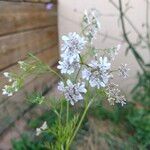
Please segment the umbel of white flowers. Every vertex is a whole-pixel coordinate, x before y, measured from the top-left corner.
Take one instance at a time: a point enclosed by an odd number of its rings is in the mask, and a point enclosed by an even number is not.
[[[110,70],[111,64],[110,62],[109,64],[107,57],[100,57],[100,58],[96,60],[92,60],[90,64],[87,65],[90,67],[88,67],[82,71],[82,78],[88,80],[92,88],[93,87],[97,87],[98,89],[102,87],[106,87],[107,84],[111,75],[108,71]]]
[[[21,79],[17,79],[13,76],[14,75],[8,72],[5,72],[3,73],[4,75],[8,80],[11,84],[12,85],[5,85],[3,89],[2,88],[2,93],[3,95],[12,96],[14,92],[17,92],[19,90],[20,86]]]
[[[70,102],[73,106],[74,104],[75,103],[80,100],[83,100],[83,98],[82,94],[86,93],[87,91],[85,88],[85,84],[84,82],[80,83],[73,84],[70,80],[67,80],[66,83],[67,84],[66,87],[62,81],[60,83],[59,81],[58,89],[63,92],[65,93],[66,100],[70,101]]]

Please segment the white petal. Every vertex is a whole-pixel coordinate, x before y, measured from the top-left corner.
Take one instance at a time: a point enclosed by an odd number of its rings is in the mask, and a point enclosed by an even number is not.
[[[48,128],[46,120],[41,127],[42,130],[46,130]]]
[[[66,36],[62,36],[62,40],[65,41],[69,40],[70,39]]]

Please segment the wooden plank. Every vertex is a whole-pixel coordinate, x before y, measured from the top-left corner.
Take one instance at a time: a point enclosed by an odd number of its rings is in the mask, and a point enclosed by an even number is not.
[[[57,2],[57,0],[0,0],[3,1],[8,1],[13,2],[11,1],[16,2],[26,2],[39,3],[52,3],[56,4]]]
[[[38,54],[37,53],[37,57],[41,59],[41,60],[47,64],[51,65],[50,66],[57,62],[59,58],[58,46],[56,45],[54,45],[54,47],[49,48],[46,50]],[[3,74],[0,77],[0,88],[1,90],[4,86],[4,85],[8,84],[8,82],[6,78],[4,78],[3,73],[4,72],[16,72],[16,74],[19,70],[18,69],[19,66],[17,65],[15,65],[7,69],[0,73]],[[5,96],[0,93],[0,104],[7,100],[8,98],[9,97]],[[31,82],[35,77],[36,76],[31,76],[27,81],[26,79],[25,85]]]
[[[24,59],[28,52],[36,53],[41,51],[49,47],[57,42],[58,42],[57,35],[57,27],[47,27],[49,28],[38,29],[31,31],[26,32],[19,34],[14,34],[10,36],[5,36],[0,38],[0,70],[1,70],[7,67],[12,64],[16,63],[18,60],[23,59]]]
[[[57,0],[23,0],[26,2],[30,2],[43,3],[50,3],[57,4]]]
[[[57,8],[55,4],[54,7],[50,10],[46,10],[46,8],[45,4],[37,4],[27,3],[21,2],[23,3],[15,2],[6,2],[0,1],[0,36],[3,35],[17,32],[24,31],[31,29],[43,27],[47,26],[56,25],[57,23]]]
[[[37,2],[44,3],[53,2],[51,3],[55,2],[56,4],[56,0],[25,0],[25,2]]]

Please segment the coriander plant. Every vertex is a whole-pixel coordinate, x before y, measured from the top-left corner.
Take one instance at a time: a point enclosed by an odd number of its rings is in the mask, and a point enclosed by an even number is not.
[[[39,136],[45,132],[49,134],[53,135],[53,141],[49,143],[45,142],[45,148],[49,149],[60,150],[69,150],[77,134],[88,111],[92,105],[97,103],[98,100],[101,95],[105,95],[105,99],[112,105],[119,104],[122,106],[126,104],[126,100],[121,91],[118,87],[119,86],[112,81],[117,76],[121,76],[124,78],[128,77],[128,70],[127,64],[121,64],[121,66],[116,67],[112,67],[112,63],[115,59],[115,57],[118,53],[120,49],[120,44],[112,48],[104,49],[100,49],[95,47],[93,42],[96,36],[100,29],[100,25],[98,13],[96,9],[92,9],[88,11],[85,11],[81,25],[81,29],[82,29],[80,34],[73,32],[69,33],[68,35],[62,36],[63,43],[61,47],[61,51],[60,60],[57,67],[60,71],[60,74],[55,70],[50,67],[35,56],[30,53],[29,58],[25,61],[19,61],[18,63],[20,67],[20,74],[5,72],[4,75],[8,80],[10,84],[6,85],[3,90],[3,95],[12,96],[16,92],[23,87],[25,81],[29,76],[34,75],[41,75],[48,72],[56,75],[61,80],[58,84],[58,90],[62,93],[62,98],[51,101],[51,108],[55,113],[57,117],[56,121],[54,125],[47,125],[46,119],[41,127],[37,128],[35,135]],[[39,94],[34,94],[34,96],[29,96],[34,100],[32,101],[40,104],[46,102],[47,100],[43,95]],[[75,107],[82,108],[82,111],[76,111],[70,111]],[[65,111],[65,115],[61,112]],[[63,105],[65,101],[65,106]]]

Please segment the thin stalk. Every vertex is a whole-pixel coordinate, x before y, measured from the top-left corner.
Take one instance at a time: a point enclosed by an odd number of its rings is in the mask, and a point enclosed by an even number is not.
[[[110,72],[110,73],[114,72],[118,72],[119,70],[120,69],[116,69],[111,71]]]
[[[142,35],[134,25],[130,19],[123,13],[122,14],[126,20],[130,25],[135,32],[136,34],[137,32],[137,34],[144,43],[145,41],[146,46],[147,44],[147,42]],[[114,7],[120,11],[120,9],[117,5],[113,0],[109,0]]]
[[[68,124],[69,120],[69,101],[67,101],[67,106],[66,119],[66,124]]]
[[[80,120],[76,129],[75,130],[75,131],[71,139],[70,140],[70,141],[68,145],[69,148],[76,135],[82,123],[89,108],[92,103],[93,99],[88,103],[87,107],[85,107],[84,111]]]
[[[81,67],[79,69],[75,78],[75,81],[77,81],[79,75],[82,68],[82,64]]]
[[[48,71],[49,71],[56,75],[63,81],[64,79],[54,70],[47,65],[46,64]],[[45,65],[39,58],[35,56],[31,53],[28,53],[29,56],[33,58],[37,61],[43,64],[44,65]]]
[[[148,47],[150,50],[150,36],[149,23],[149,2],[150,1],[146,0],[146,34],[148,45],[149,43]]]
[[[61,126],[61,120],[62,122],[61,118],[62,118],[63,106],[63,101],[61,100],[60,113],[60,115],[59,122]]]
[[[64,80],[59,74],[48,66],[48,70],[59,77],[62,81]]]
[[[141,60],[137,59],[136,54],[136,49],[134,48],[127,35],[125,24],[124,19],[124,17],[122,5],[122,0],[119,0],[119,4],[120,16],[122,29],[124,38],[125,38],[125,40],[129,46],[130,49],[131,47],[131,51],[136,59],[143,72],[145,72],[145,70],[143,66],[144,62],[143,63],[141,59],[139,59]]]

